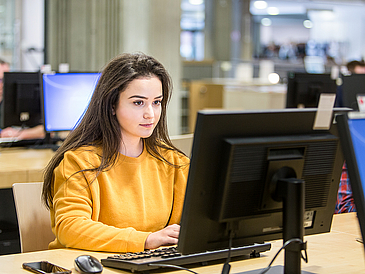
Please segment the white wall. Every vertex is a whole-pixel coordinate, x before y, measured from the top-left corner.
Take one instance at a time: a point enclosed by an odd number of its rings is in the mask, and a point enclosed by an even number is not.
[[[44,51],[44,0],[21,0],[21,14],[18,16],[21,16],[21,27],[20,36],[18,42],[19,49],[21,57],[18,64],[16,68],[25,71],[37,71],[44,62]],[[32,48],[36,50],[28,50]]]
[[[308,14],[313,23],[313,27],[311,30],[311,39],[321,42],[327,42],[336,41],[341,43],[344,47],[344,52],[345,62],[355,59],[360,59],[365,56],[365,7],[357,6],[359,7],[350,7],[342,5],[342,6],[333,6],[333,12],[329,12],[313,11]]]
[[[310,38],[310,31],[302,25],[294,24],[296,25],[288,25],[266,26],[262,26],[260,31],[261,35],[261,42],[264,44],[268,44],[273,41],[275,44],[281,44],[293,42],[296,43],[302,43],[308,41]]]

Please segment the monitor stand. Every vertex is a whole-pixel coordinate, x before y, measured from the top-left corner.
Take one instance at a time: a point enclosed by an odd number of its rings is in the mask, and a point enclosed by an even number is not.
[[[58,142],[63,141],[62,139],[58,138],[52,138],[50,135],[50,133],[46,133],[46,135],[41,144],[33,145],[34,146],[29,146],[29,148],[38,149],[51,149],[54,151],[56,151],[59,147]]]
[[[283,201],[283,244],[289,243],[285,248],[284,269],[284,273],[301,273],[301,267],[302,251],[305,250],[305,255],[307,258],[306,249],[306,242],[303,241],[304,235],[304,228],[305,194],[305,184],[304,180],[293,178],[287,179],[279,179],[277,183],[278,192],[276,192]]]
[[[305,181],[295,178],[288,178],[286,179],[277,179],[277,181],[272,182],[274,185],[274,191],[275,193],[273,198],[277,201],[283,201],[283,245],[289,241],[292,242],[285,247],[284,266],[280,265],[272,266],[267,272],[271,274],[284,274],[288,273],[293,274],[315,274],[311,272],[301,270],[301,266],[302,250],[304,250],[306,255],[306,242],[303,242],[304,232],[304,221],[305,199]],[[261,273],[265,269],[261,269],[245,272],[242,273],[246,274],[256,274]]]

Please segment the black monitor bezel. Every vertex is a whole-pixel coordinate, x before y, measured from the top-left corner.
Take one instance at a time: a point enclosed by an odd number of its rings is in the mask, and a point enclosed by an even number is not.
[[[3,85],[3,99],[1,111],[2,111],[1,115],[2,119],[1,124],[2,128],[14,126],[25,128],[30,128],[42,124],[42,118],[41,93],[41,89],[39,79],[39,72],[4,72]],[[20,121],[19,114],[15,113],[15,108],[14,104],[16,103],[16,91],[14,90],[17,82],[29,83],[34,84],[39,86],[39,92],[38,96],[39,104],[39,109],[35,111],[30,111],[30,119],[26,121]],[[35,101],[29,101],[34,108]]]
[[[350,112],[342,114],[336,117],[342,149],[346,163],[348,173],[348,177],[350,181],[351,188],[355,206],[359,223],[362,237],[365,238],[365,203],[364,188],[363,188],[359,170],[356,156],[352,140],[351,132],[348,123],[349,119],[365,119],[365,113],[361,112]]]
[[[211,195],[205,186],[201,187],[199,182],[216,181],[219,176],[219,159],[222,152],[221,147],[218,143],[223,137],[242,136],[248,137],[294,135],[318,133],[332,134],[338,138],[337,128],[333,124],[330,130],[313,130],[313,124],[317,109],[300,109],[267,110],[257,111],[215,111],[211,110],[199,111],[194,136],[191,161],[182,218],[178,248],[183,254],[187,254],[228,247],[228,240],[223,247],[221,243],[202,243],[209,233],[205,229],[213,225],[217,227],[212,230],[220,230],[219,226],[226,226],[207,216],[208,207],[212,207],[216,201],[210,201],[208,205],[204,197]],[[317,217],[321,222],[315,222],[313,227],[305,230],[305,235],[329,232],[337,198],[338,186],[343,164],[342,152],[338,140],[333,175],[333,180],[330,187],[327,207],[317,211]],[[253,242],[257,243],[283,238],[282,231],[268,235],[254,235],[245,239],[239,239],[233,240],[233,246],[247,245]],[[278,225],[278,217],[281,225],[282,212],[276,212],[267,216],[266,220]],[[245,222],[248,226],[255,223],[255,218],[246,218]],[[347,109],[335,109],[335,113],[349,110]],[[230,123],[225,120],[226,116],[232,116]],[[266,119],[270,115],[275,120]]]
[[[355,112],[359,109],[357,101],[357,95],[360,94],[364,94],[365,92],[365,74],[352,74],[350,75],[342,75],[341,95],[342,99],[342,107],[347,107],[353,109]]]
[[[319,98],[321,93],[331,93],[336,94],[337,88],[336,80],[332,79],[330,74],[319,74],[299,72],[288,72],[288,80],[286,98],[286,108],[297,108],[298,106],[302,107],[311,108],[315,108],[318,106]],[[309,83],[321,83],[323,87],[322,91],[316,94],[316,100],[310,100],[308,87]],[[303,87],[306,90],[302,92],[303,101],[299,99],[300,91]]]

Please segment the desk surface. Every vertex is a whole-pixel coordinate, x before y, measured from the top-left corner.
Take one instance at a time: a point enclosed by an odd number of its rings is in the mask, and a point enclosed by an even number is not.
[[[14,182],[29,182],[42,181],[42,173],[54,153],[51,149],[35,149],[13,148],[4,148],[0,150],[0,188],[10,188]]]
[[[364,273],[365,269],[365,264],[364,249],[362,244],[356,241],[356,237],[360,237],[360,232],[357,218],[355,213],[347,213],[334,216],[331,233],[307,236],[305,239],[308,243],[308,264],[302,263],[302,270],[312,273],[329,273],[333,274],[340,273]],[[35,261],[46,260],[69,269],[76,273],[73,264],[75,258],[80,255],[85,254],[89,254],[101,259],[107,257],[108,253],[91,252],[69,249],[62,249],[58,250],[51,250],[19,254],[0,256],[1,273],[7,274],[20,273],[31,273],[22,269],[22,263]],[[231,273],[244,273],[263,268],[267,266],[281,246],[283,241],[273,241],[271,250],[262,254],[260,258],[255,258],[232,262]],[[193,270],[199,273],[220,273],[222,265],[218,264],[195,268]],[[114,273],[131,273],[116,269],[108,268],[104,268],[103,274]],[[283,252],[281,252],[273,265],[283,265]],[[188,273],[185,271],[170,271],[165,273],[175,274],[178,273]]]

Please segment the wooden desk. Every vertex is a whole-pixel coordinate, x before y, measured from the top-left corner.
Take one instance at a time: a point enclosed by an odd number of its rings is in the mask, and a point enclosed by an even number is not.
[[[365,269],[365,264],[364,249],[362,244],[356,241],[356,237],[360,236],[359,227],[355,213],[348,213],[334,216],[333,224],[331,233],[307,236],[305,239],[308,243],[308,264],[302,263],[302,270],[307,272],[325,274],[364,273]],[[84,251],[69,249],[61,249],[10,255],[6,255],[0,256],[0,272],[5,274],[22,273],[31,273],[22,269],[22,263],[34,261],[46,260],[69,269],[76,273],[73,264],[75,258],[82,254],[90,254],[100,259],[108,257],[108,253],[104,253]],[[281,246],[283,241],[273,241],[271,250],[262,254],[260,258],[247,259],[240,261],[232,262],[231,274],[247,272],[253,274],[249,271],[261,269],[267,266]],[[201,274],[208,273],[220,273],[222,268],[222,264],[194,268],[193,270]],[[105,267],[102,274],[115,273],[131,273],[129,272]],[[283,265],[283,251],[275,261],[274,266],[278,266]],[[163,273],[178,274],[187,273],[184,271],[171,271]],[[269,271],[270,274],[274,272]]]
[[[8,188],[12,187],[12,184],[16,182],[31,182],[42,181],[43,179],[42,173],[54,153],[51,149],[33,149],[11,148],[4,148],[0,150],[0,188]]]

